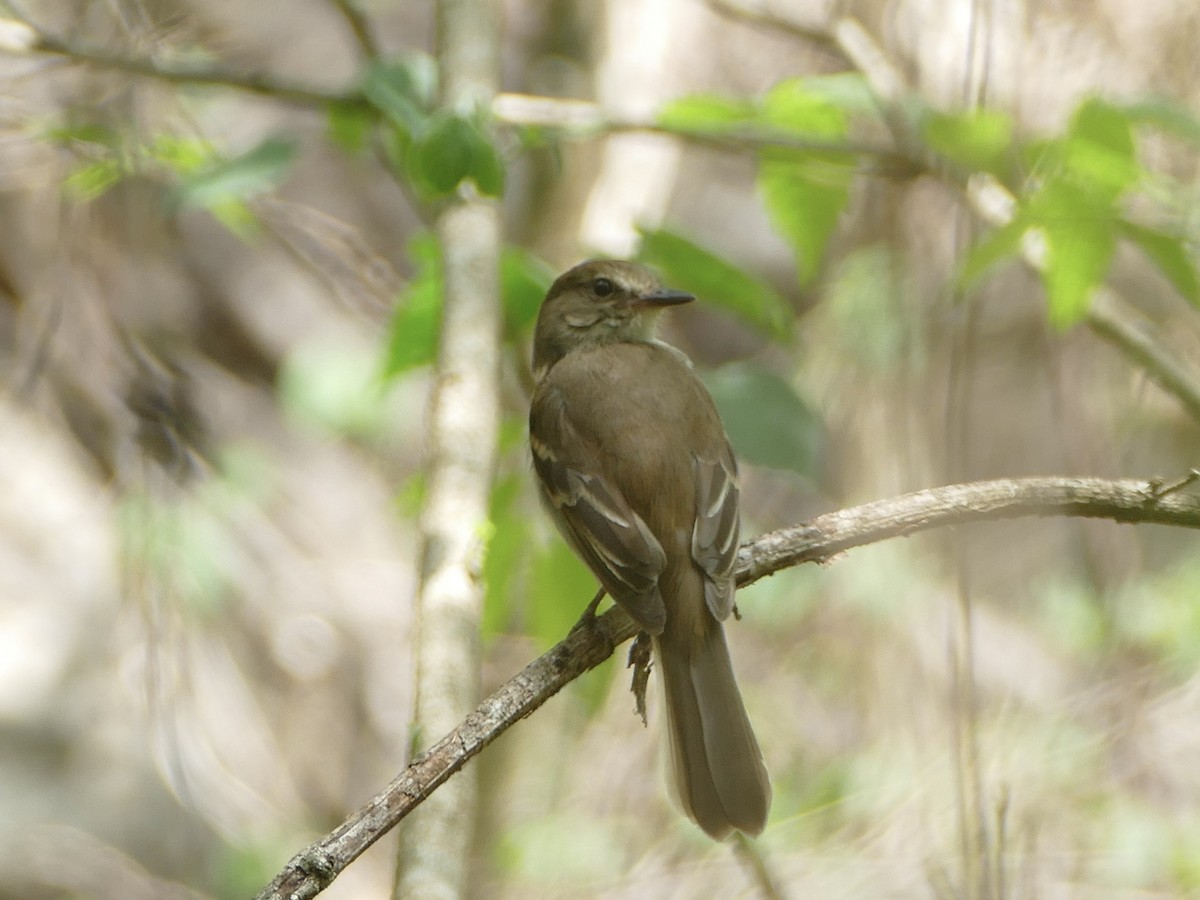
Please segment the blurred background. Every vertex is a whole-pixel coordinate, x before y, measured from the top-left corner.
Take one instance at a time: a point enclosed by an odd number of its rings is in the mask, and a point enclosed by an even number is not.
[[[0,897],[249,897],[296,851],[362,804],[406,764],[411,739],[414,593],[426,402],[438,309],[438,248],[427,230],[430,186],[404,167],[412,135],[371,136],[371,121],[337,99],[364,82],[385,112],[426,96],[434,34],[432,4],[386,0],[20,2],[0,10],[0,350]],[[595,590],[537,507],[525,443],[530,319],[551,276],[591,254],[635,255],[700,288],[701,303],[671,314],[663,335],[694,357],[718,400],[744,465],[744,537],[859,502],[959,480],[1033,474],[1176,478],[1198,463],[1200,422],[1123,347],[1082,317],[1070,328],[1043,279],[1013,256],[975,280],[960,275],[986,233],[953,170],[914,164],[843,28],[856,22],[906,88],[897,109],[988,110],[1026,148],[1085,127],[1082,103],[1151,104],[1164,128],[1132,131],[1137,172],[1113,202],[1174,241],[1156,257],[1121,240],[1099,270],[1149,343],[1189,367],[1200,367],[1200,320],[1187,299],[1197,213],[1200,10],[1193,1],[867,0],[740,5],[722,0],[506,0],[500,36],[504,93],[595,101],[602,121],[589,133],[532,123],[510,96],[493,146],[504,161],[506,334],[500,455],[486,568],[483,690],[492,690],[565,633]],[[672,807],[665,786],[657,702],[643,729],[618,661],[587,675],[483,752],[472,880],[474,897],[754,897],[907,897],[1171,897],[1200,895],[1200,565],[1194,534],[1177,529],[1042,518],[926,534],[772,576],[738,595],[743,619],[728,626],[740,682],[776,785],[771,823],[753,851],[712,843]],[[809,134],[868,149],[837,157],[793,195],[780,192],[752,141],[692,140],[627,128],[692,94],[726,99],[674,110],[706,128],[737,105],[800,97]],[[395,849],[385,838],[332,884],[329,898],[386,897]],[[208,67],[270,84],[210,84],[138,74],[130,60]],[[16,20],[64,43],[53,53],[22,52]],[[979,132],[941,144],[960,170]],[[827,229],[799,232],[788,211]],[[376,98],[399,83],[403,102]]]

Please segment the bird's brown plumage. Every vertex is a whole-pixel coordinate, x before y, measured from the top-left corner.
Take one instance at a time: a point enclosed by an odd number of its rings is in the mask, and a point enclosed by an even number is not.
[[[663,290],[650,272],[630,262],[597,261],[579,265],[555,281],[543,305],[535,337],[534,369],[539,380],[531,405],[530,432],[534,461],[546,503],[568,541],[614,598],[654,640],[665,689],[669,733],[679,795],[687,813],[709,834],[720,839],[734,829],[758,835],[771,803],[768,777],[734,677],[721,621],[732,611],[738,530],[738,493],[735,461],[711,398],[682,353],[653,339],[653,316],[658,307],[691,299],[688,295]]]

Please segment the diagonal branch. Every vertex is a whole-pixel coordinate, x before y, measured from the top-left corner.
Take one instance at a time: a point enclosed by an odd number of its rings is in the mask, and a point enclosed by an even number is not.
[[[1110,519],[1123,523],[1153,523],[1200,529],[1200,495],[1182,492],[1200,478],[1194,471],[1178,482],[1052,477],[992,480],[930,489],[822,515],[803,524],[764,535],[741,546],[737,579],[741,586],[802,562],[822,562],[845,550],[938,527],[1029,516],[1044,517],[1069,516]],[[404,772],[335,830],[295,856],[260,894],[257,900],[306,900],[321,892],[349,864],[508,728],[534,711],[575,678],[606,660],[619,644],[633,636],[637,629],[623,611],[616,607],[594,621],[593,627],[577,629],[488,697],[461,724],[412,763]]]

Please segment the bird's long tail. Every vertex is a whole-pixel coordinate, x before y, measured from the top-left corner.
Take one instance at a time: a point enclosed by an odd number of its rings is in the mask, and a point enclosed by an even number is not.
[[[670,627],[654,641],[664,684],[669,737],[678,793],[686,813],[710,836],[721,840],[734,829],[757,836],[765,826],[771,799],[770,783],[759,746],[751,726],[733,672],[722,625],[705,614],[701,634],[675,634]]]

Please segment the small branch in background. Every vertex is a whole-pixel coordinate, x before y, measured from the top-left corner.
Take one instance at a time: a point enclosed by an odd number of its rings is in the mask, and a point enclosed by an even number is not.
[[[1200,495],[1162,490],[1163,481],[1049,477],[985,481],[930,489],[822,515],[806,523],[764,535],[741,546],[737,582],[742,586],[802,562],[826,562],[847,549],[935,528],[1030,516],[1074,516],[1111,519],[1123,523],[1153,523],[1200,529]],[[463,721],[336,830],[296,855],[258,896],[258,900],[307,900],[322,891],[342,870],[504,731],[531,713],[578,676],[605,661],[620,644],[634,635],[637,628],[620,608],[613,608],[586,627],[575,628],[565,639],[488,697]]]
[[[288,81],[265,75],[241,73],[204,66],[176,64],[144,57],[127,55],[72,42],[37,30],[27,23],[13,19],[0,19],[0,52],[15,53],[36,53],[63,57],[71,61],[131,75],[179,84],[210,85],[236,89],[299,105],[320,107],[332,103],[354,103],[365,102],[358,92],[339,92]]]
[[[329,0],[345,20],[365,56],[369,58],[377,58],[382,54],[368,19],[358,7],[354,0]]]

